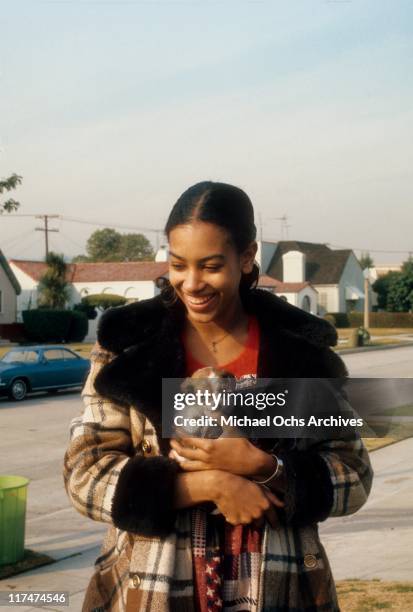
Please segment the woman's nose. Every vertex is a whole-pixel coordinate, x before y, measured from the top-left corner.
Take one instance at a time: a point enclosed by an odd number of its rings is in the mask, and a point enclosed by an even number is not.
[[[203,288],[204,283],[202,279],[202,274],[198,271],[192,271],[187,274],[183,283],[183,287],[184,291],[191,292],[196,292]]]

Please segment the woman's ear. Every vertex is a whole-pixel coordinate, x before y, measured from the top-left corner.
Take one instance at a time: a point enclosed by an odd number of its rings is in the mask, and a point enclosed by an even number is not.
[[[248,274],[252,272],[258,247],[255,241],[250,243],[250,244],[241,255],[241,270],[243,274]]]

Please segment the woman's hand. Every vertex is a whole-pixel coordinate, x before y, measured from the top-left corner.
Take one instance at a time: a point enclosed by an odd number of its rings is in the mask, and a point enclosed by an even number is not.
[[[255,446],[245,438],[228,438],[222,437],[218,439],[184,438],[171,440],[172,451],[169,456],[177,460],[184,471],[196,471],[216,469],[226,471],[236,475],[259,478],[270,474],[274,469],[274,461],[272,457]]]
[[[264,519],[268,521],[272,527],[276,527],[278,522],[276,508],[281,508],[285,505],[277,496],[270,491],[242,477],[223,472],[218,474],[214,481],[212,498],[215,504],[228,523],[235,525],[242,524],[244,525],[253,523],[257,525],[263,524]]]

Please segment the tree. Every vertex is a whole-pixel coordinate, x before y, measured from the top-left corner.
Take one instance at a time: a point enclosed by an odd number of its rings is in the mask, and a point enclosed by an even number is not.
[[[363,252],[359,260],[360,266],[361,266],[363,270],[367,268],[370,268],[374,266],[374,262],[372,258],[368,252]]]
[[[46,259],[48,268],[44,275],[40,279],[38,287],[38,306],[54,309],[64,309],[70,293],[68,283],[66,280],[66,264],[63,256],[50,251]]]
[[[121,247],[121,234],[114,229],[104,228],[104,229],[95,231],[89,238],[86,246],[86,250],[90,261],[117,261],[116,257]]]
[[[141,234],[130,233],[122,235],[119,253],[120,257],[120,261],[133,261],[154,260],[154,252],[152,246],[146,237]]]
[[[379,309],[388,310],[388,296],[391,284],[401,273],[392,271],[380,277],[374,282],[372,286],[373,290],[377,293],[377,305]]]
[[[401,272],[391,280],[389,287],[387,305],[389,310],[395,312],[410,312],[413,308],[413,259],[410,257],[402,266]]]
[[[0,180],[0,196],[5,192],[9,192],[12,190],[16,189],[18,185],[20,185],[22,181],[22,177],[16,174],[12,174],[11,176],[6,179]],[[18,202],[11,198],[9,198],[4,202],[0,204],[0,214],[3,214],[3,212],[9,212],[9,213],[18,209],[20,205]]]
[[[151,244],[147,238],[142,234],[136,233],[122,234],[111,228],[104,228],[104,229],[93,232],[89,238],[86,245],[87,255],[78,255],[71,260],[76,263],[87,262],[102,262],[133,261],[154,260],[154,252]]]

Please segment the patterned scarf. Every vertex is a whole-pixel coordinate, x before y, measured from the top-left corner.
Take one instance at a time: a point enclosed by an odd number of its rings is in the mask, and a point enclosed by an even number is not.
[[[258,608],[258,593],[261,559],[261,530],[253,527],[239,525],[234,527],[225,521],[222,515],[211,514],[208,510],[198,507],[192,511],[192,547],[194,574],[195,599],[197,612],[220,612],[224,609],[234,612],[255,612]]]

